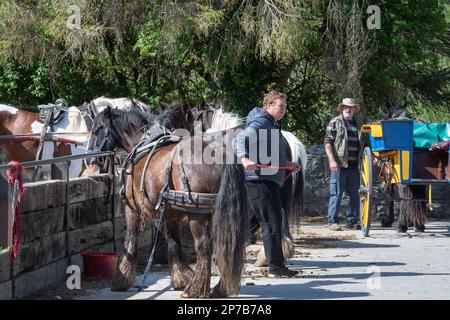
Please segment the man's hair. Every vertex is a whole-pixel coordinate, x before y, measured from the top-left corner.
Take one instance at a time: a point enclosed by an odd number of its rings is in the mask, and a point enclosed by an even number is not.
[[[274,102],[275,100],[280,99],[287,99],[287,95],[278,91],[274,90],[271,90],[271,91],[267,93],[264,95],[263,106],[265,108]]]

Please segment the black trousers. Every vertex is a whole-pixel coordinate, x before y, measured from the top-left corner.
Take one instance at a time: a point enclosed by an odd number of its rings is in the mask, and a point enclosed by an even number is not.
[[[262,236],[265,253],[268,261],[269,271],[274,271],[278,269],[284,269],[284,258],[282,248],[282,240],[281,227],[282,219],[281,214],[282,210],[280,188],[276,183],[269,181],[246,181],[249,200],[249,209],[251,230],[252,234],[260,227],[262,232]]]

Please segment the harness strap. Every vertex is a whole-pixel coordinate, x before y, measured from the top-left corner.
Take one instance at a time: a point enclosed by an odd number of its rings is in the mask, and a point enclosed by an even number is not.
[[[41,133],[39,139],[39,144],[35,159],[37,161],[41,160],[42,154],[43,149],[47,132],[48,127],[51,122],[52,122],[54,114],[54,110],[52,106],[46,116],[45,122],[42,128]],[[37,178],[39,174],[40,166],[36,166],[33,172],[32,179],[33,183]]]
[[[179,142],[182,138],[178,136],[169,135],[171,136],[163,136],[157,140],[157,141],[153,146],[148,156],[144,166],[143,173],[141,178],[140,187],[140,191],[144,193],[145,184],[144,184],[146,173],[149,163],[149,162],[153,155],[160,142],[164,140],[168,140],[174,142]],[[171,166],[174,156],[174,154],[172,154],[171,159],[169,166]],[[177,150],[177,146],[175,149]]]
[[[183,184],[184,190],[185,191],[187,192],[189,197],[192,202],[194,202],[193,198],[192,200],[191,190],[190,186],[189,181],[185,172],[184,167],[182,161],[180,161],[181,175],[181,179]]]
[[[159,195],[158,201],[155,207],[156,211],[157,209],[158,211],[163,203],[164,198],[164,194],[168,187],[171,179],[172,167],[173,160],[178,151],[179,145],[176,145],[176,146],[172,152],[170,161],[169,162],[166,168],[166,179],[165,183],[162,188]]]

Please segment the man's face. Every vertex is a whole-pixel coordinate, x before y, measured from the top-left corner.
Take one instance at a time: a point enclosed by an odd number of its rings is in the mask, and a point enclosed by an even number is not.
[[[276,121],[277,121],[281,120],[284,116],[286,112],[287,104],[286,99],[280,98],[276,100],[267,108],[267,112],[269,112]]]
[[[353,106],[349,106],[343,105],[341,108],[341,109],[344,119],[349,120],[351,120],[353,117],[356,111],[356,108]]]

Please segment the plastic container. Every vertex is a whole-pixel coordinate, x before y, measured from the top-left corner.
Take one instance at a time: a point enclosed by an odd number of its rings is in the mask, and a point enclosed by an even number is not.
[[[111,279],[115,277],[118,258],[119,254],[112,252],[86,252],[82,253],[83,259],[84,271],[84,275],[88,278],[100,278]]]

